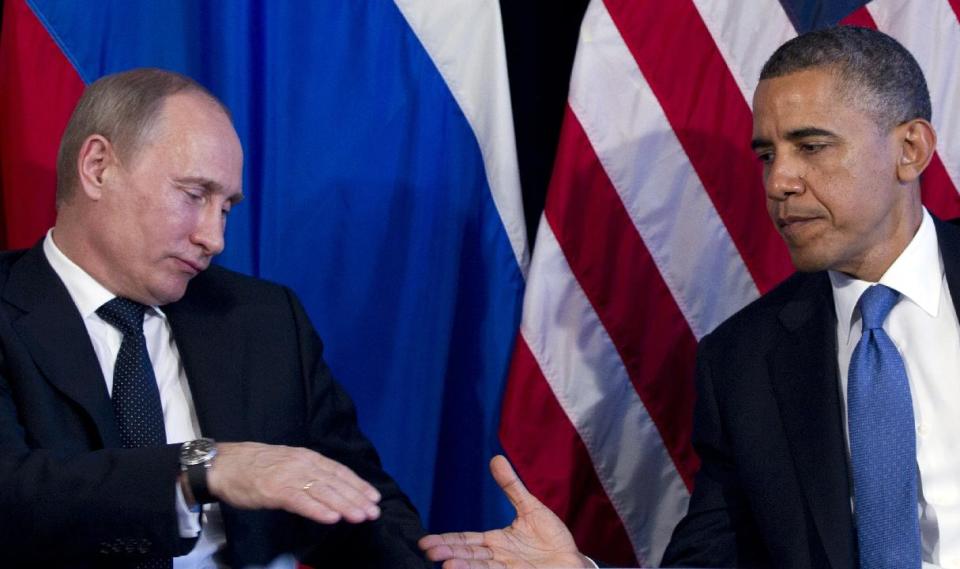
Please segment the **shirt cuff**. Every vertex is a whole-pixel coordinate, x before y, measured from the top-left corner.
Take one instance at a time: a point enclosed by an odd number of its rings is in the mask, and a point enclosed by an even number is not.
[[[181,538],[195,538],[199,535],[201,530],[200,517],[202,509],[198,507],[196,511],[192,511],[187,504],[180,485],[177,481],[175,490],[176,496],[175,502],[177,512],[179,533]]]

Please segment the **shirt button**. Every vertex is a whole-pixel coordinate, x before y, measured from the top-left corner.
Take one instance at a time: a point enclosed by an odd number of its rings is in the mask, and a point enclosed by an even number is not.
[[[918,436],[922,437],[926,437],[929,433],[929,428],[926,423],[922,422],[917,425],[917,432]]]

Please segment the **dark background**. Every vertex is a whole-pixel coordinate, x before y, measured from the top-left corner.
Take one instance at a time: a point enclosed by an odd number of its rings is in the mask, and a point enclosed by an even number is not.
[[[589,0],[500,0],[503,23],[520,173],[529,243],[532,248],[549,181],[567,97],[569,79],[575,53],[580,24]]]

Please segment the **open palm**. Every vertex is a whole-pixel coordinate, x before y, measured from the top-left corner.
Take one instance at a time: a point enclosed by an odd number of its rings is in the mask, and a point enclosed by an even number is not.
[[[432,561],[443,561],[443,569],[496,569],[592,567],[579,552],[570,533],[559,518],[526,489],[507,460],[502,456],[496,456],[491,462],[490,466],[493,476],[517,511],[517,517],[509,527],[483,532],[459,532],[425,536],[418,544]]]

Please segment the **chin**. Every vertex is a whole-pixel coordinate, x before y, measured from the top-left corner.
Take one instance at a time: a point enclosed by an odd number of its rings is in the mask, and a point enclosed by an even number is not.
[[[186,279],[181,282],[173,283],[169,283],[150,291],[156,302],[155,303],[158,307],[175,302],[181,299],[185,294],[189,280],[190,279]]]
[[[791,249],[790,254],[792,263],[797,271],[802,272],[819,272],[830,268],[830,263],[823,258]]]

